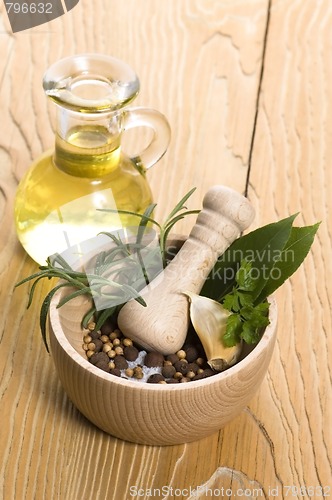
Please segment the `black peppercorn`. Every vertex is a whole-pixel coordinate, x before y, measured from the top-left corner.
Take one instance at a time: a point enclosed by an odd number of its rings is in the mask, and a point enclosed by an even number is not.
[[[95,348],[94,351],[97,352],[101,351],[103,347],[103,342],[99,339],[95,339],[91,341],[93,342],[91,343],[95,344]]]
[[[108,335],[114,330],[114,326],[111,321],[106,321],[101,327],[101,333],[104,335]]]
[[[190,371],[194,372],[196,374],[199,368],[199,367],[196,363],[192,362],[190,362],[189,364],[188,362],[187,370]]]
[[[165,365],[167,366],[163,366],[162,370],[162,374],[165,378],[169,378],[173,377],[173,376],[176,372],[176,370],[174,366],[172,365]]]
[[[124,356],[120,355],[119,355],[115,357],[113,361],[114,361],[115,367],[121,369],[119,370],[123,370],[127,368],[128,367],[128,363]]]
[[[155,373],[150,376],[147,381],[149,383],[158,383],[165,380],[164,378],[161,374],[157,373]]]
[[[99,362],[103,362],[107,363],[109,362],[109,358],[107,354],[104,352],[96,352],[98,353],[94,353],[90,358],[90,362],[95,365]]]
[[[172,364],[176,363],[179,359],[177,355],[175,354],[169,354],[171,355],[167,355],[166,359],[167,361],[171,361]]]
[[[124,353],[124,357],[129,361],[134,361],[137,359],[139,352],[137,348],[133,346],[126,346],[128,347],[124,347],[123,351]]]
[[[145,357],[144,362],[147,367],[162,367],[164,362],[164,357],[161,353],[154,351],[150,351]]]
[[[193,381],[202,379],[206,378],[215,374],[215,373],[212,369],[206,368],[208,369],[203,370],[203,372],[199,373],[192,378]]]
[[[179,380],[174,378],[171,378],[167,380],[167,383],[170,384],[179,383]]]
[[[181,373],[184,375],[187,373],[188,369],[188,362],[184,359],[180,359],[182,360],[178,360],[174,365],[176,371]]]
[[[94,365],[98,368],[106,372],[110,372],[110,369],[107,362],[103,361],[99,361]]]
[[[195,347],[190,345],[185,349],[186,353],[186,358],[189,364],[190,363],[195,362],[198,356],[198,351]]]
[[[95,330],[92,331],[88,334],[91,336],[92,340],[99,339],[100,335],[100,332],[99,332]]]

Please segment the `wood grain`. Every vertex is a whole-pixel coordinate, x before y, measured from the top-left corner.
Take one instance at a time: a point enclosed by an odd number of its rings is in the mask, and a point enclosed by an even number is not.
[[[277,487],[281,499],[284,485],[332,486],[331,469],[331,257],[331,146],[332,109],[331,86],[331,2],[310,0],[236,0],[125,0],[82,0],[70,13],[47,24],[12,36],[2,2],[0,6],[0,95],[1,109],[0,132],[0,281],[1,326],[0,377],[1,421],[0,497],[4,499],[130,499],[130,486],[146,489],[166,486],[182,489],[206,484],[233,487],[237,484],[261,486],[265,498],[269,498],[269,487]],[[267,377],[247,409],[220,432],[194,443],[164,448],[130,444],[108,436],[92,425],[75,409],[66,396],[39,336],[38,315],[42,298],[52,283],[41,284],[32,308],[26,312],[27,288],[12,289],[14,283],[38,269],[18,245],[11,217],[15,187],[33,159],[53,143],[54,108],[46,102],[40,82],[47,67],[61,57],[85,51],[100,51],[123,59],[135,68],[141,79],[141,93],[135,103],[160,110],[169,118],[173,137],[168,153],[147,175],[159,204],[157,216],[161,217],[193,186],[198,186],[189,207],[198,209],[204,192],[213,184],[225,184],[247,194],[257,210],[256,226],[299,211],[298,224],[322,221],[317,240],[303,267],[277,295],[279,310],[278,342]],[[193,222],[189,220],[178,226],[178,232],[187,233]],[[171,493],[158,496],[172,499]]]
[[[331,154],[331,95],[329,91],[332,75],[327,53],[330,45],[329,28],[332,18],[331,4],[327,3],[275,1],[272,6],[264,71],[250,175],[249,197],[258,211],[257,225],[300,211],[296,224],[311,224],[322,221],[317,240],[304,265],[285,287],[278,292],[278,306],[284,310],[279,325],[278,347],[269,379],[271,407],[271,418],[266,423],[266,428],[275,446],[276,467],[284,484],[307,485],[331,485],[331,400],[331,286],[327,277],[331,275],[331,198],[328,194],[331,178],[330,158]]]

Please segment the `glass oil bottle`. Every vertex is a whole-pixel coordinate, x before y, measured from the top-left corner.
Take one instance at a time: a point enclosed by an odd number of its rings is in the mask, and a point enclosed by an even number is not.
[[[139,83],[137,76],[129,66],[114,58],[97,54],[84,54],[57,61],[46,73],[43,80],[43,86],[46,93],[57,105],[57,119],[55,139],[55,150],[46,152],[32,164],[18,187],[15,203],[15,219],[18,238],[29,255],[40,264],[45,264],[47,257],[55,253],[61,253],[70,247],[95,236],[102,231],[111,231],[138,225],[139,219],[133,215],[119,214],[119,210],[143,213],[145,209],[152,201],[152,194],[144,172],[157,162],[166,151],[170,137],[169,125],[164,116],[157,111],[145,108],[131,108],[125,107],[138,95]],[[139,126],[150,127],[153,132],[152,140],[145,150],[134,158],[130,158],[121,148],[121,138],[124,131]]]

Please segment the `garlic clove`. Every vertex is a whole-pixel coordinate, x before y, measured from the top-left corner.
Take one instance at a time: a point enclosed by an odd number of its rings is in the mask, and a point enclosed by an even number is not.
[[[196,294],[192,292],[183,292],[189,297],[190,303],[190,317],[194,328],[202,343],[208,362],[212,369],[218,371],[222,371],[233,365],[238,361],[242,348],[242,341],[232,347],[227,347],[223,345],[222,338],[226,331],[227,319],[231,313],[225,309],[221,304],[211,299]]]

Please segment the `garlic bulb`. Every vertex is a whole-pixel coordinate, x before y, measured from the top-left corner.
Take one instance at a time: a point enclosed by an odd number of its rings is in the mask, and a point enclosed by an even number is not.
[[[227,347],[223,345],[222,338],[225,333],[227,320],[231,313],[223,308],[221,304],[211,299],[196,294],[191,292],[183,292],[190,298],[190,315],[193,326],[201,341],[209,364],[211,368],[217,371],[222,371],[236,363],[239,358],[242,348],[242,341],[232,347]]]

